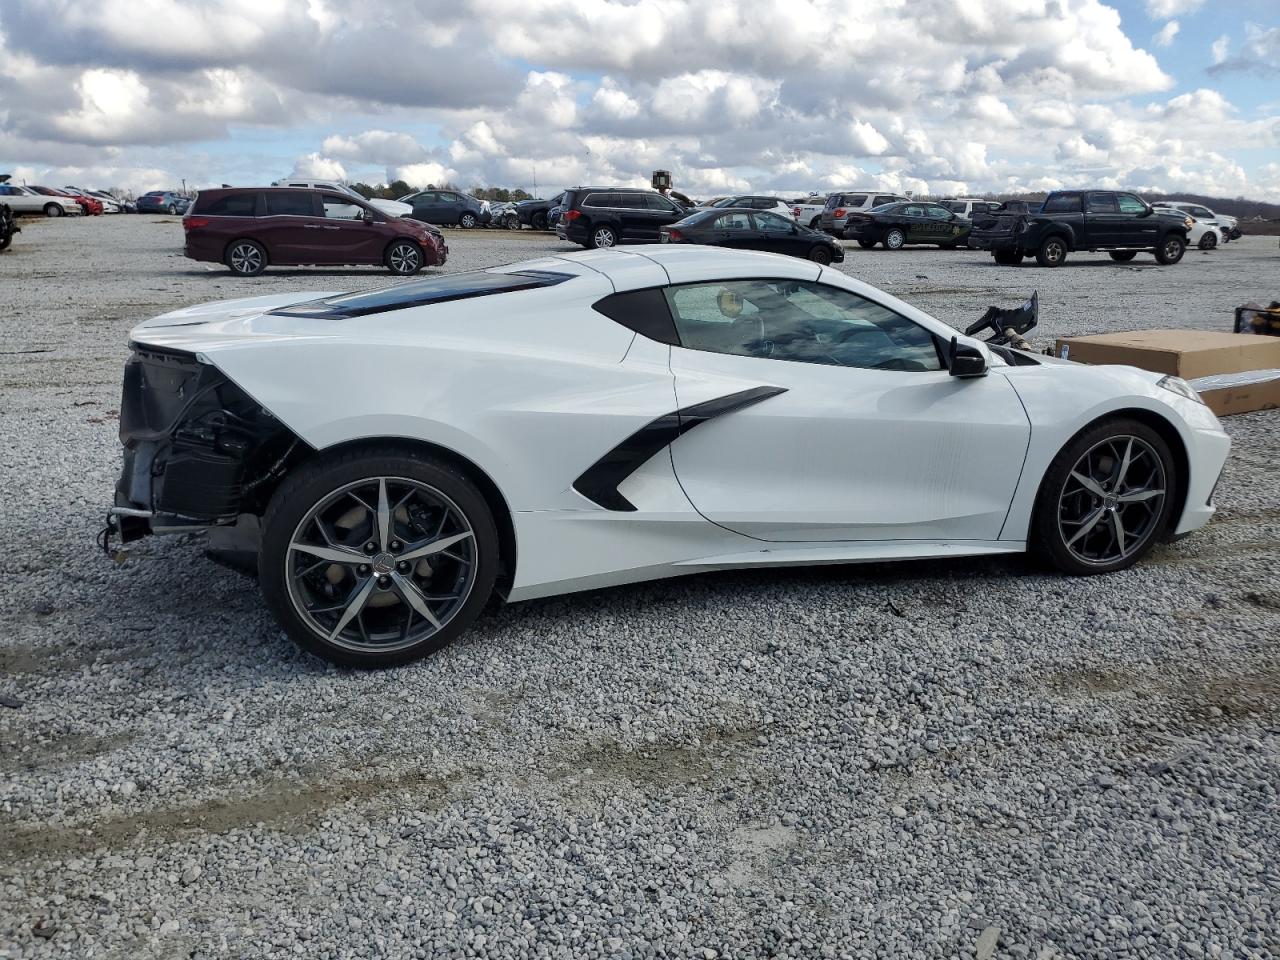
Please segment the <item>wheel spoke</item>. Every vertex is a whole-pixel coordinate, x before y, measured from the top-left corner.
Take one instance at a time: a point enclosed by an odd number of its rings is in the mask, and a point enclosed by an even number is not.
[[[434,539],[425,544],[419,545],[395,557],[399,561],[408,561],[432,555],[446,550],[453,545],[472,537],[471,530],[450,536]]]
[[[376,583],[375,578],[369,576],[354,593],[336,624],[330,633],[328,639],[332,641],[339,636],[351,620],[359,614],[363,608]]]
[[[289,546],[289,550],[302,552],[325,561],[342,564],[358,564],[363,563],[367,560],[364,555],[356,551],[340,547],[326,547],[296,542],[292,542]]]
[[[1133,438],[1129,437],[1123,456],[1116,468],[1114,478],[1113,489],[1118,491],[1124,482],[1132,460],[1133,442]]]
[[[379,484],[378,503],[376,515],[377,519],[377,526],[381,550],[385,552],[391,539],[391,515],[388,498],[386,479],[380,477]]]
[[[437,629],[441,628],[441,623],[430,609],[426,599],[412,581],[393,570],[391,576],[397,592],[408,605]]]
[[[1080,527],[1075,533],[1067,542],[1067,547],[1072,547],[1079,540],[1095,528],[1101,520],[1103,516],[1107,511],[1103,507],[1099,507],[1082,522]]]
[[[1123,524],[1119,513],[1113,510],[1110,514],[1112,530],[1121,556],[1124,555],[1126,547],[1126,536]]]
[[[1096,496],[1101,497],[1106,495],[1098,482],[1090,476],[1081,473],[1077,470],[1073,470],[1071,476],[1088,491]]]
[[[1144,490],[1131,491],[1119,496],[1118,501],[1122,503],[1143,502],[1165,494],[1165,489],[1142,489]]]

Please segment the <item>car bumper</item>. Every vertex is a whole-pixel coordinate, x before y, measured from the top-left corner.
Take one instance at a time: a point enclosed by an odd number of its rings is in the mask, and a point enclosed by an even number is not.
[[[966,238],[969,247],[977,249],[992,251],[1011,251],[1017,249],[1017,240],[1010,235],[983,235],[972,232]]]
[[[1224,432],[1211,412],[1205,406],[1203,422],[1193,425],[1189,436],[1185,438],[1189,471],[1187,492],[1183,511],[1174,529],[1174,534],[1179,536],[1193,531],[1205,525],[1217,510],[1212,498],[1222,473],[1231,445],[1230,437]]]
[[[859,221],[851,222],[847,221],[843,231],[843,236],[848,239],[861,240],[876,240],[880,238],[881,230],[880,226],[870,221]]]

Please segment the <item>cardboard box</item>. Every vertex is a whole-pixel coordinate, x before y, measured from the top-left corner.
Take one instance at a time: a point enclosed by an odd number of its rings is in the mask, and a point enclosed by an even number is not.
[[[1058,339],[1055,351],[1057,356],[1084,363],[1129,365],[1154,372],[1175,375],[1190,380],[1205,376],[1280,367],[1280,337],[1225,332],[1163,329],[1114,333]]]

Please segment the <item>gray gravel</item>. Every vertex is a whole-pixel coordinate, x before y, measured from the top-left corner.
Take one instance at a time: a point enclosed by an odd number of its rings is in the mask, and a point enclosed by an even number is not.
[[[286,289],[383,285],[381,271],[278,270],[248,282],[182,259],[177,221],[143,216],[28,223],[0,261],[3,548],[0,643],[0,958],[694,957],[1262,958],[1280,956],[1280,619],[1277,413],[1230,418],[1236,446],[1218,494],[1222,509],[1210,527],[1121,574],[1079,581],[1046,574],[1014,559],[710,575],[494,608],[463,641],[425,663],[377,674],[346,674],[298,654],[271,622],[251,581],[207,562],[195,542],[155,539],[117,568],[92,546],[119,465],[115,417],[126,332],[134,321],[189,302]],[[851,251],[844,268],[958,324],[1039,288],[1044,320],[1039,336],[1145,326],[1229,327],[1233,305],[1278,295],[1276,239],[1250,238],[1168,269],[1079,256],[1063,269],[997,268],[980,253]],[[548,236],[450,232],[454,270],[564,249]]]

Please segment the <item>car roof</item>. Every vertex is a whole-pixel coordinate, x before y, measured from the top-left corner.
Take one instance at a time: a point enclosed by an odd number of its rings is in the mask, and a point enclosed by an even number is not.
[[[774,254],[697,245],[648,244],[631,246],[624,250],[614,248],[585,251],[561,256],[556,259],[587,266],[609,278],[618,291],[676,283],[686,283],[704,280],[761,277],[788,279],[816,279],[820,268],[810,261]]]

